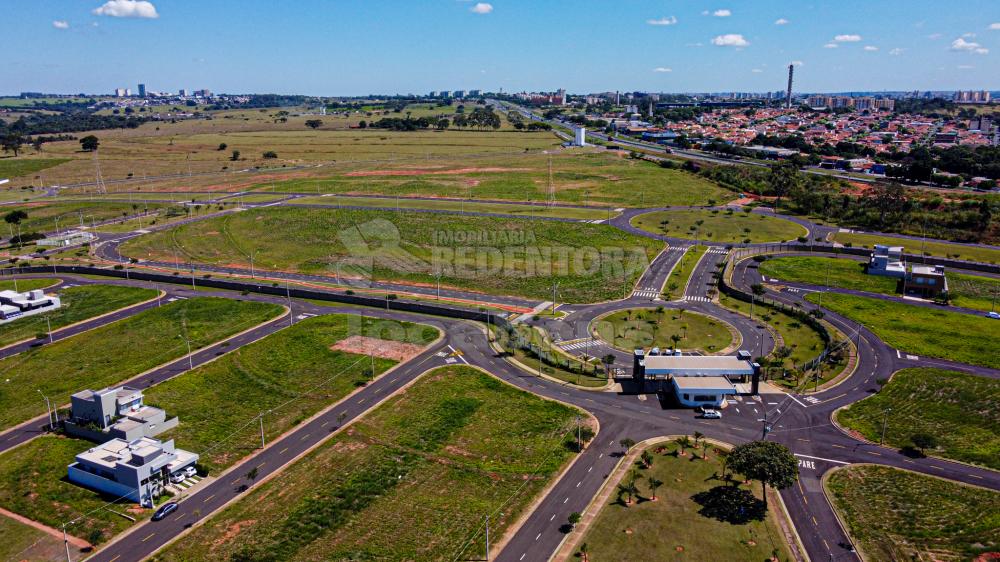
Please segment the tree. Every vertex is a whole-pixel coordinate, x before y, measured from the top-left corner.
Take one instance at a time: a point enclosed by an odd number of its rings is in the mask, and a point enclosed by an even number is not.
[[[798,185],[799,179],[799,172],[793,164],[789,163],[784,163],[780,165],[772,167],[770,173],[769,182],[776,197],[775,205],[776,212],[780,206],[781,198],[789,194]]]
[[[4,221],[11,225],[11,230],[13,229],[13,225],[18,225],[18,232],[17,239],[19,244],[21,242],[20,223],[29,217],[26,212],[22,210],[15,210],[8,213],[4,216]],[[13,233],[12,238],[13,240]]]
[[[730,454],[728,464],[733,471],[753,480],[760,480],[762,488],[765,509],[767,505],[766,489],[768,485],[780,490],[793,485],[798,480],[798,461],[786,446],[772,441],[753,441],[735,447]]]
[[[909,201],[904,188],[901,184],[894,183],[885,185],[876,182],[868,191],[865,197],[865,201],[879,211],[879,223],[884,226],[887,215],[894,215],[901,214],[906,211]]]
[[[579,548],[580,558],[581,556],[581,562],[589,562],[589,548],[587,543],[582,543]]]
[[[20,132],[14,131],[10,131],[0,140],[0,144],[4,152],[13,152],[15,157],[17,157],[24,142],[24,139]]]
[[[650,476],[647,481],[651,494],[651,501],[657,501],[656,489],[663,485],[663,481],[659,480],[654,477]]]
[[[640,457],[640,462],[644,468],[650,468],[653,463],[653,457],[649,451],[643,451]]]
[[[625,454],[627,454],[632,447],[636,444],[634,440],[630,438],[624,438],[619,441],[620,446],[623,448]]]
[[[278,156],[276,152],[272,151],[265,151],[262,155],[264,159],[276,159]]]
[[[926,449],[932,449],[936,447],[938,443],[936,437],[930,434],[924,433],[918,433],[911,436],[910,440],[915,447],[920,450],[921,455],[925,454]]]
[[[84,137],[79,140],[82,150],[89,152],[92,152],[98,149],[100,143],[99,138],[93,135],[89,135]]]
[[[226,149],[228,147],[227,143],[223,143],[225,142],[218,144],[218,151],[222,151]]]
[[[580,452],[585,447],[587,443],[595,437],[595,432],[588,426],[579,426],[578,432],[578,436],[580,441],[579,446]]]
[[[612,354],[607,354],[602,358],[602,362],[605,366],[605,370],[609,377],[611,376],[611,366],[615,361],[615,356]]]
[[[314,129],[318,129],[323,123],[323,121],[319,119],[311,119],[306,121],[305,120],[305,125],[310,128]]]
[[[676,350],[678,342],[682,339],[679,335],[675,334],[671,334],[670,338],[672,342],[672,350]]]
[[[366,120],[361,120],[358,125],[358,127],[362,129],[367,128],[368,125]]]
[[[572,512],[568,517],[568,522],[571,528],[575,527],[579,523],[583,516],[578,512]]]
[[[437,122],[435,126],[437,130],[443,130],[447,129],[450,125],[450,121],[446,118],[442,118],[437,121]]]
[[[246,474],[246,478],[252,482],[256,479],[259,473],[258,467],[254,466],[256,467],[253,468]]]
[[[757,296],[761,296],[765,293],[765,289],[763,285],[759,283],[756,283],[751,286],[752,293]]]
[[[233,161],[238,161],[240,158],[241,152],[238,150],[233,150],[232,153],[230,160]]]
[[[692,446],[691,440],[688,436],[684,435],[676,439],[676,442],[680,448],[679,456],[686,456],[685,450]]]

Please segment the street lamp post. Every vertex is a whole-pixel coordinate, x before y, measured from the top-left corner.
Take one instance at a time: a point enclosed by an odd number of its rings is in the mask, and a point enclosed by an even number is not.
[[[47,396],[42,393],[40,389],[36,389],[38,393],[42,396],[46,404],[47,412],[47,417],[49,424],[49,429],[52,430],[54,429],[54,423],[52,420],[52,415],[50,402]]]
[[[886,408],[883,413],[884,414],[883,419],[882,429],[880,439],[880,445],[884,445],[884,439],[887,425],[887,421],[888,415],[892,410],[891,408]]]

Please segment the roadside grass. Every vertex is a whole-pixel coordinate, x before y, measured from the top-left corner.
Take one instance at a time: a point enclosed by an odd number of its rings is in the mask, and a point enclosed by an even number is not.
[[[419,560],[464,559],[483,551],[482,520],[489,513],[491,537],[501,536],[572,455],[569,448],[576,410],[508,386],[474,368],[455,366],[436,369],[365,416],[272,479],[193,530],[191,536],[156,555],[153,560],[256,559],[263,556],[283,560]]]
[[[930,434],[937,438],[939,446],[927,451],[931,454],[1000,470],[1000,436],[995,429],[1000,426],[1000,380],[939,369],[923,368],[911,368],[897,372],[880,391],[837,412],[837,422],[875,442],[880,441],[883,419],[885,422],[885,443],[898,448],[912,446],[911,437],[917,433]],[[886,417],[887,408],[892,410]]]
[[[188,349],[183,334],[189,339],[192,351],[254,326],[278,315],[281,308],[270,304],[209,297],[200,297],[177,301],[141,312],[126,319],[4,359],[0,360],[0,382],[5,392],[0,393],[0,429],[46,413],[45,403],[38,394],[40,390],[54,405],[67,404],[71,394],[87,388],[98,389],[115,383],[185,355]]]
[[[797,282],[885,294],[896,294],[897,279],[881,276],[865,274],[864,263],[851,259],[819,257],[791,256],[770,258],[759,264],[759,270],[762,276],[778,279],[782,281]]]
[[[125,512],[141,521],[153,511],[141,508],[136,504],[123,503],[105,508],[105,504],[118,498],[107,496],[69,482],[67,478],[67,466],[73,462],[76,455],[95,446],[91,441],[49,434],[40,436],[0,455],[0,506],[25,517],[58,529],[67,522],[77,520],[66,532],[95,544],[104,542],[134,524],[114,511]],[[23,534],[18,533],[13,538],[23,538]],[[34,531],[29,526],[23,531]]]
[[[393,360],[332,350],[331,346],[351,335],[357,335],[424,345],[434,340],[438,334],[436,329],[425,325],[372,319],[353,315],[333,314],[306,319],[256,342],[238,349],[213,362],[146,390],[146,401],[180,418],[180,424],[160,438],[174,438],[180,447],[201,454],[199,462],[213,473],[226,468],[259,448],[260,434],[256,418],[260,412],[267,412],[264,419],[265,434],[268,442],[373,378],[372,365],[375,377],[397,363]]]
[[[294,204],[314,204],[379,208],[404,210],[409,209],[424,209],[516,215],[589,220],[606,220],[611,216],[606,209],[589,209],[541,205],[506,204],[502,203],[481,203],[472,201],[439,199],[433,200],[405,198],[347,197],[333,195],[327,196],[297,198],[289,203]]]
[[[157,295],[157,291],[138,287],[106,285],[84,285],[62,289],[59,294],[62,302],[60,308],[51,312],[25,317],[0,326],[0,347],[43,334],[47,334],[49,324],[53,330],[144,301],[151,299]]]
[[[949,288],[949,294],[952,298],[951,302],[954,306],[985,311],[999,310],[1000,304],[1000,279],[952,272],[946,272]]]
[[[502,348],[512,354],[515,359],[526,367],[534,374],[541,373],[550,377],[579,386],[593,388],[604,386],[609,380],[601,362],[585,357],[586,349],[576,354],[560,349],[552,343],[543,331],[524,324],[516,325],[513,334],[495,327],[490,327]],[[522,349],[518,342],[528,344],[530,351]]]
[[[867,558],[873,560],[940,560],[945,561],[972,560],[981,554],[997,551],[1000,546],[1000,492],[884,466],[859,465],[838,469],[829,476],[826,487],[833,503],[845,522],[849,532]]]
[[[44,289],[52,286],[58,282],[58,279],[50,278],[19,278],[15,281],[8,277],[0,281],[0,291],[5,290],[15,290],[15,284],[17,292],[25,292],[37,289]],[[0,333],[13,324],[13,323],[0,325]]]
[[[1000,263],[1000,248],[983,247],[958,244],[910,238],[903,238],[884,235],[838,232],[833,234],[833,241],[845,244],[850,244],[857,247],[871,248],[876,244],[880,244],[904,246],[905,250],[913,254],[925,253],[932,256],[947,257],[989,263]]]
[[[134,238],[122,246],[127,256],[174,261],[176,255],[196,262],[249,268],[249,256],[253,251],[257,270],[277,270],[345,277],[372,277],[366,265],[374,259],[374,280],[434,285],[439,272],[442,286],[550,300],[553,285],[558,283],[559,298],[567,302],[590,302],[618,298],[622,284],[632,285],[659,250],[661,242],[628,234],[608,225],[538,221],[520,218],[442,216],[426,213],[402,214],[388,211],[270,207],[225,215]]]
[[[639,348],[658,347],[662,349],[674,348],[671,336],[675,335],[680,338],[676,344],[678,348],[688,351],[695,350],[711,354],[718,353],[735,342],[729,326],[724,322],[695,312],[679,309],[659,307],[622,310],[597,319],[590,328],[596,330],[602,339],[621,349],[630,351]]]
[[[15,158],[6,158],[0,158],[0,179],[11,179],[23,176],[28,176],[49,168],[54,167],[69,161],[67,158],[29,158],[25,157]],[[28,181],[29,184],[33,182]]]
[[[52,561],[65,560],[64,549],[61,540],[37,529],[8,517],[0,515],[0,536],[4,537],[4,541],[0,541],[0,559],[14,561],[28,560],[35,561],[47,560]]]
[[[21,222],[20,227],[22,234],[33,232],[41,233],[55,231],[58,227],[60,231],[77,228],[81,225],[88,226],[101,221],[119,218],[141,212],[147,208],[151,211],[165,209],[165,204],[124,203],[80,202],[63,202],[44,200],[46,201],[35,201],[7,206],[9,210],[21,210],[27,212],[28,218]],[[5,237],[10,235],[11,229],[8,227]],[[16,236],[17,226],[12,228]]]
[[[850,295],[828,293],[822,296],[823,307],[861,323],[890,346],[910,353],[994,368],[1000,368],[1000,340],[991,336],[997,330],[997,321],[989,318],[925,307]],[[805,298],[814,304],[819,300],[817,294],[811,293]]]
[[[720,477],[722,470],[718,449],[710,446],[707,460],[701,459],[701,449],[696,453],[689,449],[686,456],[677,456],[677,445],[673,442],[664,442],[647,447],[653,458],[652,467],[644,468],[637,462],[634,468],[640,498],[627,507],[623,500],[613,496],[606,504],[597,507],[601,510],[578,544],[587,543],[590,560],[685,560],[694,562],[735,561],[756,562],[769,559],[777,550],[778,560],[792,560],[789,551],[772,512],[764,515],[763,520],[755,519],[733,523],[722,521],[702,512],[706,509],[694,500],[696,495],[727,484]],[[651,501],[648,478],[654,478],[664,483],[656,491],[657,501]],[[759,486],[751,487],[738,484],[739,489],[746,490],[759,500]],[[621,480],[628,482],[630,475],[627,471]]]
[[[667,280],[665,290],[662,292],[667,296],[668,300],[674,300],[683,296],[691,275],[699,261],[707,250],[707,246],[693,245],[686,250],[684,254],[675,267]]]
[[[760,214],[749,214],[727,210],[686,210],[656,211],[639,215],[632,219],[633,226],[651,233],[678,238],[710,241],[718,243],[751,243],[774,242],[792,240],[808,234],[805,228],[791,221]],[[682,205],[670,200],[670,205]]]

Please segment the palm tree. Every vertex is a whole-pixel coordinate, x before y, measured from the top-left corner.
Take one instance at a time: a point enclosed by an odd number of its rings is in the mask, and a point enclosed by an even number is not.
[[[587,543],[582,543],[579,548],[579,552],[581,557],[581,562],[589,562],[588,554],[589,548]]]
[[[691,441],[689,437],[685,435],[681,437],[676,440],[677,443],[680,448],[679,456],[685,456],[686,454],[685,449],[691,446]]]
[[[653,458],[649,451],[643,451],[640,457],[641,462],[644,468],[650,468],[653,462]]]
[[[650,489],[651,493],[651,501],[657,501],[656,490],[659,487],[664,483],[652,476],[648,478],[647,483]]]
[[[727,482],[728,478],[728,462],[729,452],[719,448],[716,448],[716,453],[720,460],[722,471],[722,480]]]
[[[676,334],[674,334],[670,336],[670,338],[673,343],[672,349],[676,352],[677,344],[682,338]]]
[[[699,445],[700,441],[704,438],[704,434],[698,431],[697,431],[693,433],[694,442],[694,446],[696,449]]]

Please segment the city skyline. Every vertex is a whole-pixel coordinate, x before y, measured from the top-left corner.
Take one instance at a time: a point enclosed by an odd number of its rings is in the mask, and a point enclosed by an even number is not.
[[[10,5],[5,11],[21,24],[11,31],[12,40],[27,43],[42,40],[48,47],[26,51],[15,60],[0,61],[6,96],[25,91],[101,93],[145,83],[153,92],[200,88],[232,93],[265,92],[314,95],[417,94],[448,88],[515,91],[563,88],[575,93],[615,90],[666,92],[770,91],[783,89],[787,64],[796,64],[796,92],[817,92],[999,89],[1000,13],[988,0],[967,2],[961,10],[942,11],[938,3],[890,1],[880,4],[880,17],[861,17],[867,5],[857,2],[807,6],[785,2],[635,2],[609,19],[607,11],[574,3],[571,11],[562,3],[539,5],[521,1],[471,2],[452,0],[423,5],[388,2],[335,6],[317,0],[302,0],[295,9],[279,12],[260,0],[205,5],[181,0],[46,2]]]

